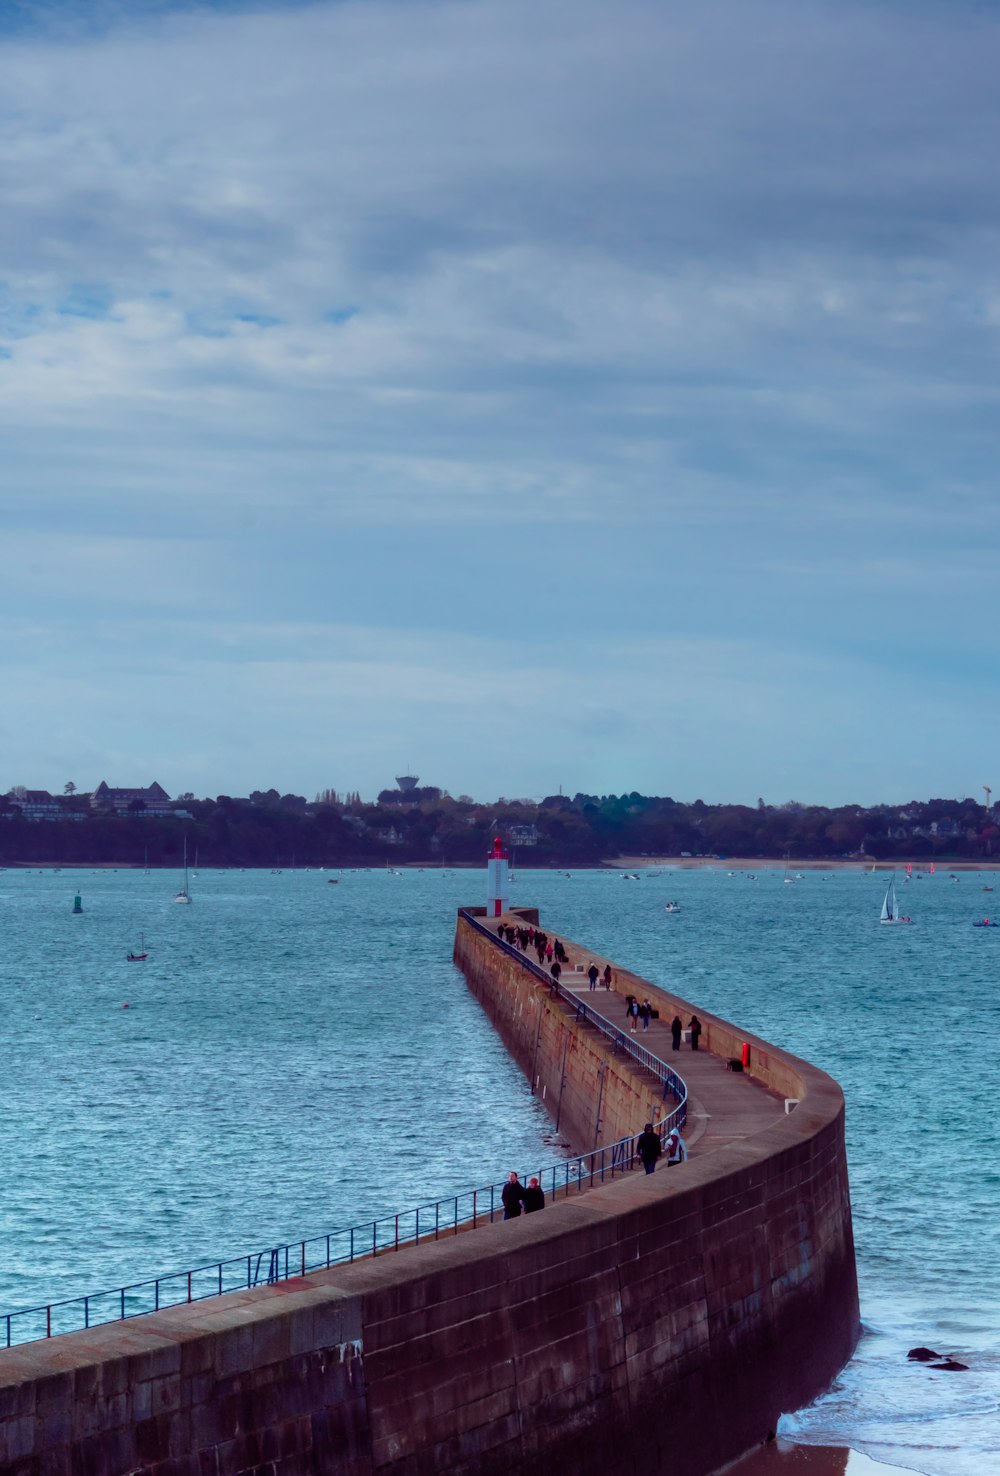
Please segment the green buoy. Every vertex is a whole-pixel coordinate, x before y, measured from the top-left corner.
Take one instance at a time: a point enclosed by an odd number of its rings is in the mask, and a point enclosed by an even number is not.
[[[74,914],[80,914],[83,912],[81,894],[76,894],[74,899],[73,910],[72,908]]]

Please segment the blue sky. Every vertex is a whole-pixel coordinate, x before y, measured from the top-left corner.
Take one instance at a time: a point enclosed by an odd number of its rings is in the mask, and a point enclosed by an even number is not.
[[[0,612],[3,622],[0,788],[161,782],[172,794],[356,788],[369,797],[404,770],[474,797],[634,790],[709,801],[895,801],[999,787],[996,662],[1000,289],[1000,18],[992,6],[715,0],[702,4],[499,0],[174,6],[0,5]]]

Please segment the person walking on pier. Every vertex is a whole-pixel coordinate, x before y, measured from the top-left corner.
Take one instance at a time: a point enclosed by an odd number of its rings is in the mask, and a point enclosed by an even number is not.
[[[606,990],[611,990],[613,981],[613,976],[611,968],[609,964],[606,964],[603,975],[603,984]]]
[[[702,1030],[702,1026],[700,1021],[696,1015],[692,1015],[689,1025],[691,1044],[691,1049],[696,1052],[699,1048],[699,1040]]]
[[[642,1024],[643,1032],[648,1031],[649,1026],[652,1015],[652,1005],[648,998],[643,999],[639,1012],[642,1020]]]
[[[558,960],[553,960],[549,970],[552,981],[553,992],[558,988],[559,981],[561,973],[561,967]]]
[[[589,987],[590,991],[596,990],[597,983],[599,976],[599,971],[595,963],[591,961],[588,970]]]
[[[682,1018],[676,1014],[671,1023],[672,1047],[674,1051],[680,1050],[683,1030]]]
[[[501,1194],[503,1206],[503,1218],[506,1220],[521,1216],[522,1207],[525,1191],[520,1182],[516,1171],[510,1171],[507,1182],[503,1187]]]
[[[640,1010],[639,1000],[632,995],[629,1000],[628,1011],[630,1022],[630,1031],[636,1034]]]
[[[666,1163],[668,1167],[686,1161],[688,1157],[688,1151],[678,1129],[674,1128],[667,1134],[665,1142]]]
[[[533,1176],[529,1180],[528,1186],[523,1191],[524,1213],[532,1213],[545,1207],[545,1197],[537,1176]]]
[[[654,1130],[651,1122],[646,1122],[643,1132],[636,1141],[636,1152],[635,1156],[641,1159],[646,1175],[651,1174],[655,1171],[656,1162],[662,1151],[659,1136]]]

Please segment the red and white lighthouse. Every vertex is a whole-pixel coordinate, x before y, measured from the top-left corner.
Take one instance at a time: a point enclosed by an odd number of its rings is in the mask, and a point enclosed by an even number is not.
[[[508,857],[503,848],[501,837],[497,836],[494,841],[492,851],[487,858],[487,916],[499,917],[506,911],[508,903]]]

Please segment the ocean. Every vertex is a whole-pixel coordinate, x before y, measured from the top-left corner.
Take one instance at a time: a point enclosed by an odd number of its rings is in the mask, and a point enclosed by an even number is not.
[[[224,872],[204,867],[192,879],[193,906],[174,905],[178,876],[160,871],[0,871],[0,1107],[4,1168],[0,1201],[0,1313],[110,1287],[354,1224],[550,1163],[566,1150],[450,961],[456,907],[483,900],[484,871]],[[900,899],[913,927],[879,927],[886,874],[849,870],[729,874],[726,867],[686,870],[653,867],[626,881],[618,871],[517,872],[511,902],[540,907],[544,924],[825,1068],[844,1086],[864,1334],[855,1357],[828,1395],[783,1419],[779,1434],[808,1446],[849,1446],[877,1460],[934,1476],[982,1476],[1000,1468],[1000,1146],[998,1140],[1000,930],[971,927],[1000,902],[992,872],[897,876]],[[922,1344],[969,1364],[968,1373],[938,1373],[905,1358]],[[143,934],[149,959],[127,963]]]

